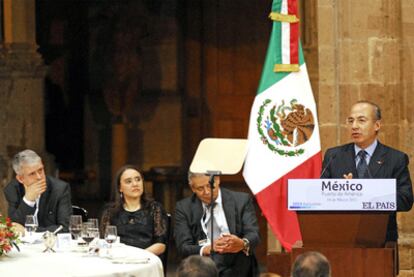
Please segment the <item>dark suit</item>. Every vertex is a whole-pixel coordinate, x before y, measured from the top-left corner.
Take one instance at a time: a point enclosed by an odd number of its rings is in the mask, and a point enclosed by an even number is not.
[[[371,178],[380,178],[384,179],[391,178],[396,179],[397,189],[397,211],[406,211],[410,210],[413,204],[413,194],[412,187],[408,165],[409,161],[408,156],[404,153],[384,145],[379,142],[370,160],[368,168],[368,175]],[[352,173],[354,178],[358,178],[355,161],[355,152],[354,143],[348,144],[328,149],[325,155],[322,168],[325,170],[320,178],[343,178],[344,174]],[[395,212],[390,215],[388,224],[386,241],[396,241],[398,237],[396,218]]]
[[[47,186],[46,191],[41,195],[39,203],[39,210],[37,215],[39,227],[38,227],[37,231],[53,231],[60,225],[64,226],[64,231],[68,230],[70,216],[72,213],[71,196],[69,184],[53,177],[47,176],[46,178]],[[24,226],[26,215],[34,215],[36,208],[28,205],[23,201],[23,197],[25,194],[24,186],[14,179],[4,188],[4,194],[8,203],[8,215],[12,221],[22,224]]]
[[[256,276],[258,272],[257,263],[254,253],[255,248],[259,242],[259,230],[252,198],[247,193],[235,192],[221,188],[221,194],[223,207],[230,233],[242,238],[247,238],[250,243],[250,253],[248,257],[241,251],[234,254],[214,254],[213,258],[219,271],[220,276]],[[198,242],[207,238],[203,230],[200,222],[203,215],[203,209],[201,201],[194,195],[177,202],[175,218],[175,239],[178,250],[183,257],[191,255],[199,255],[201,247]]]

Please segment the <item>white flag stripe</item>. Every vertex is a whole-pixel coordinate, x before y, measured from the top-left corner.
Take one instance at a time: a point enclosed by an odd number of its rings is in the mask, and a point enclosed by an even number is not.
[[[282,60],[282,64],[290,64],[290,23],[286,22],[282,22],[281,25],[281,42]],[[288,0],[284,0],[282,1],[281,10],[281,14],[283,14],[287,15],[288,13]]]
[[[303,104],[313,112],[315,126],[311,137],[307,142],[297,147],[306,149],[302,155],[291,157],[282,156],[269,150],[268,146],[262,143],[260,136],[256,128],[249,128],[249,145],[243,174],[246,181],[254,194],[258,193],[319,152],[320,152],[320,140],[316,109],[305,63],[300,68],[299,72],[292,73],[273,85],[263,92],[256,96],[250,117],[250,121],[256,124],[258,113],[260,107],[266,99],[271,99],[275,102],[280,104],[283,99],[287,104],[292,99],[297,99],[299,103]],[[267,162],[258,164],[256,163],[262,160]],[[285,90],[289,87],[289,91]]]

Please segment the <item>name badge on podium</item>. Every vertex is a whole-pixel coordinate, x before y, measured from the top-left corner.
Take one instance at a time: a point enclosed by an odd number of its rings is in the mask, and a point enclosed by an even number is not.
[[[288,209],[296,211],[396,211],[397,207],[396,196],[396,179],[290,179],[288,182]]]

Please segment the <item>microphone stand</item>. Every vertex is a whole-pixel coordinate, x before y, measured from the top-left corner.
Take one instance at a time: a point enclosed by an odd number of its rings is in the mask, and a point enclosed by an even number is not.
[[[214,237],[213,233],[214,227],[214,217],[213,210],[215,205],[214,200],[214,196],[213,194],[215,186],[214,185],[214,180],[215,176],[219,176],[221,175],[221,171],[207,171],[207,175],[209,176],[209,181],[211,194],[210,203],[210,223],[211,227],[210,238],[211,247],[210,248],[210,255],[213,259],[214,251],[213,241]]]

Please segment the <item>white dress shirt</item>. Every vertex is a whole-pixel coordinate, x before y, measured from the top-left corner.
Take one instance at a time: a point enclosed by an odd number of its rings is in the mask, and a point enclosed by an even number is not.
[[[27,199],[26,198],[24,195],[23,200],[28,206],[33,207],[36,205],[36,209],[34,215],[36,218],[37,220],[37,216],[39,208],[40,196],[36,198],[36,200],[35,201],[31,201]]]
[[[219,231],[220,229],[220,234],[225,233],[230,233],[227,221],[225,215],[223,207],[221,194],[221,190],[219,190],[217,199],[215,201],[215,205],[213,211],[215,221],[218,226]],[[210,209],[206,203],[202,202],[203,210],[204,210],[203,215],[200,222],[203,230],[206,235],[207,239],[206,241],[200,250],[200,255],[202,255],[202,251],[206,246],[211,244],[210,239],[210,235],[208,231],[207,223],[209,222],[210,218]]]

